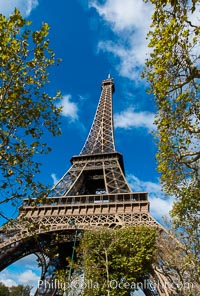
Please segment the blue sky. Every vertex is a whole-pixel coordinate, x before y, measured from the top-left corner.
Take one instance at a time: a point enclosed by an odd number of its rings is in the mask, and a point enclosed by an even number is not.
[[[123,154],[126,173],[127,178],[134,191],[148,191],[151,204],[151,213],[158,220],[170,210],[173,199],[165,197],[161,190],[155,161],[156,148],[152,134],[155,129],[153,123],[156,112],[152,95],[146,95],[147,84],[141,77],[141,72],[149,52],[147,45],[146,34],[149,28],[152,10],[151,4],[146,4],[141,0],[56,0],[0,0],[0,12],[8,16],[17,7],[25,17],[32,21],[32,29],[38,29],[43,21],[50,25],[50,43],[57,56],[63,60],[59,67],[52,69],[50,77],[50,83],[47,87],[48,92],[53,95],[58,88],[63,94],[62,135],[56,138],[45,137],[53,150],[48,156],[42,157],[42,165],[40,179],[50,186],[66,172],[70,166],[70,157],[79,154],[87,136],[92,122],[99,98],[101,89],[101,82],[110,73],[115,82],[115,93],[113,97],[115,134],[116,149]],[[0,280],[8,284],[20,282],[24,284],[23,280],[34,279],[38,274],[30,262],[35,261],[33,257],[24,258],[22,263],[18,262],[16,267],[11,267],[0,274]]]

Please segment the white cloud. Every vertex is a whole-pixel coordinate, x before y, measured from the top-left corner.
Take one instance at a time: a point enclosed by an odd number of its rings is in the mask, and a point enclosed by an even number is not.
[[[8,287],[17,286],[17,284],[13,279],[9,279],[8,277],[8,279],[3,276],[0,276],[0,282],[1,282],[6,286]]]
[[[16,286],[20,284],[25,285],[29,285],[34,288],[31,291],[31,295],[34,295],[34,293],[37,288],[38,284],[38,280],[40,279],[41,269],[42,268],[38,267],[38,263],[36,260],[36,256],[33,254],[25,257],[19,260],[5,269],[0,273],[0,282],[4,283],[7,287]]]
[[[100,5],[97,0],[90,0],[89,7],[95,8],[99,15],[110,27],[116,36],[115,41],[111,40],[101,40],[98,45],[98,49],[112,54],[114,57],[119,59],[119,63],[116,63],[117,71],[123,76],[133,80],[140,80],[141,66],[142,68],[149,52],[147,45],[146,35],[149,29],[151,21],[152,7],[150,3],[144,3],[143,0],[106,0],[104,4]]]
[[[154,120],[154,114],[146,111],[137,112],[133,109],[135,108],[129,108],[127,109],[114,115],[114,124],[115,128],[119,128],[128,129],[135,127],[133,128],[145,128],[150,132],[154,130],[155,130],[155,125],[153,124]]]
[[[146,30],[147,25],[149,25],[149,16],[152,10],[149,4],[146,5],[142,0],[122,0],[124,1],[118,0],[107,0],[104,4],[100,5],[97,0],[91,0],[89,3],[89,7],[94,7],[97,11],[101,17],[103,17],[106,21],[110,23],[113,29],[113,31],[118,32],[132,28],[137,28]]]
[[[173,202],[174,202],[174,198],[165,196],[164,192],[163,192],[160,184],[149,181],[143,181],[139,179],[136,176],[132,175],[128,175],[128,180],[131,186],[133,191],[140,192],[148,192],[150,204],[150,211],[153,217],[159,220],[164,216],[169,216],[169,212],[172,208]]]
[[[39,3],[38,0],[1,0],[0,3],[0,13],[2,13],[4,15],[8,16],[13,13],[15,8],[17,8],[22,14],[22,15],[26,17],[26,16],[30,15],[31,11],[38,6]]]
[[[51,176],[53,180],[53,183],[54,185],[57,184],[58,180],[55,173],[52,173]]]
[[[173,197],[164,199],[160,197],[153,197],[151,193],[149,196],[150,206],[150,211],[152,214],[152,216],[159,220],[163,218],[164,217],[169,217],[169,212],[171,211],[174,201]]]
[[[108,52],[108,53],[112,54],[114,58],[119,59],[119,63],[116,63],[115,67],[120,74],[121,76],[126,77],[132,80],[137,82],[140,80],[141,76],[141,68],[144,64],[144,63],[146,56],[146,47],[144,44],[138,45],[138,47],[133,45],[133,44],[129,47],[124,46],[122,41],[117,43],[112,41],[100,41],[98,45],[98,51]]]
[[[26,284],[30,285],[38,281],[41,278],[38,275],[31,270],[27,270],[23,272],[24,273],[19,274],[18,279],[19,283],[21,283],[25,285],[28,285]]]
[[[57,107],[61,107],[61,106],[63,107],[62,111],[62,115],[66,117],[67,117],[73,121],[77,120],[78,118],[78,109],[77,105],[73,102],[71,102],[71,95],[69,94],[62,97],[64,98],[57,104]]]

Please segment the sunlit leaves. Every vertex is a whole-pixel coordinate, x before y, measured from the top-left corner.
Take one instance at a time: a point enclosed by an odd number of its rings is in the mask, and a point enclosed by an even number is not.
[[[148,36],[149,40],[149,46],[152,50],[149,58],[146,63],[145,75],[150,84],[150,91],[154,94],[158,111],[156,116],[158,153],[157,152],[158,170],[161,174],[161,179],[165,192],[176,197],[176,201],[171,212],[174,218],[174,224],[178,229],[179,239],[184,249],[176,248],[169,237],[165,237],[163,242],[161,241],[159,245],[160,251],[157,255],[162,256],[163,267],[167,267],[164,271],[167,276],[173,278],[179,278],[183,285],[187,280],[190,284],[194,282],[199,284],[199,230],[200,180],[200,87],[199,83],[200,79],[199,59],[200,29],[197,23],[195,14],[200,4],[200,0],[190,1],[150,0],[154,5],[154,13],[152,17],[152,25]],[[190,285],[191,290],[181,290],[182,287],[178,289],[174,295],[197,295],[193,292],[199,290],[198,287],[191,287]]]
[[[79,257],[82,257],[81,264],[84,271],[84,279],[86,283],[89,280],[97,284],[87,288],[85,284],[84,295],[109,295],[130,295],[130,291],[134,289],[134,283],[144,280],[152,270],[152,265],[155,246],[155,229],[144,226],[129,226],[129,227],[118,229],[103,229],[84,232],[80,245]],[[112,288],[112,283],[116,283],[115,288]]]
[[[0,150],[0,162],[1,194],[0,198],[2,203],[8,200],[31,196],[37,197],[40,193],[40,183],[37,184],[33,177],[39,172],[39,162],[35,160],[35,155],[48,153],[50,149],[45,142],[42,141],[42,136],[47,129],[54,136],[60,134],[59,121],[58,123],[59,115],[61,110],[55,104],[61,96],[58,91],[54,96],[49,96],[45,91],[45,86],[49,81],[49,77],[48,68],[58,62],[55,58],[55,54],[49,47],[48,33],[49,29],[48,24],[44,23],[39,30],[32,32],[30,28],[31,23],[23,18],[16,8],[14,13],[8,18],[0,14]]]
[[[195,199],[199,202],[200,168],[200,151],[199,147],[200,129],[200,93],[199,82],[200,78],[199,59],[200,30],[195,19],[195,9],[199,7],[200,1],[151,1],[154,5],[154,13],[152,17],[152,26],[148,36],[149,40],[149,45],[152,49],[150,56],[146,63],[146,69],[144,73],[150,83],[150,90],[155,96],[158,111],[156,121],[158,130],[157,134],[158,152],[157,156],[158,162],[158,169],[161,174],[161,179],[166,193],[177,196],[177,203],[173,211],[174,216],[182,213],[182,220],[196,212],[197,208],[191,208],[184,191],[196,193]],[[181,210],[177,212],[178,204],[179,203]],[[193,194],[190,198],[194,198]]]

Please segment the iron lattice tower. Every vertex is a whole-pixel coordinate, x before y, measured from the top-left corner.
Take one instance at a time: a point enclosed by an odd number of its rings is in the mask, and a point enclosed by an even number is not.
[[[152,217],[149,212],[149,204],[147,192],[132,192],[132,191],[125,177],[123,159],[122,155],[115,150],[114,134],[113,127],[112,96],[114,89],[114,81],[109,76],[108,79],[102,81],[101,87],[102,89],[96,113],[89,134],[83,147],[79,155],[72,157],[70,168],[52,189],[45,203],[40,204],[35,200],[25,199],[19,210],[19,216],[11,223],[9,223],[1,229],[0,254],[0,271],[19,259],[29,254],[34,253],[38,256],[42,266],[42,278],[44,278],[48,267],[48,255],[46,250],[53,248],[58,242],[54,239],[59,232],[60,244],[72,242],[74,234],[76,229],[82,230],[101,226],[112,227],[128,225],[137,225],[144,224],[150,226],[161,227]],[[167,291],[161,289],[158,291],[145,291],[145,295],[153,295],[168,296]],[[162,282],[162,278],[155,271],[154,278],[158,281]],[[47,295],[47,292],[43,292],[38,290],[35,295]],[[73,225],[69,222],[74,221]]]

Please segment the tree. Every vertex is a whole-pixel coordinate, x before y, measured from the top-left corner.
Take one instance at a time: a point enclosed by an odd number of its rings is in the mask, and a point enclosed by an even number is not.
[[[149,58],[146,63],[146,68],[143,74],[150,83],[150,91],[154,94],[158,111],[155,122],[157,126],[157,139],[158,151],[157,155],[158,165],[158,169],[161,174],[161,180],[164,189],[167,194],[175,196],[176,200],[172,210],[173,225],[177,232],[172,234],[179,240],[178,246],[173,244],[170,237],[166,238],[158,244],[160,260],[165,263],[163,266],[163,272],[167,273],[170,278],[172,273],[183,284],[185,277],[189,283],[199,284],[199,255],[200,251],[199,246],[199,216],[200,186],[200,151],[199,147],[200,127],[200,102],[199,97],[200,93],[199,82],[200,78],[199,61],[199,53],[200,29],[198,25],[197,9],[200,3],[199,0],[190,1],[184,0],[151,0],[154,6],[151,29],[148,36],[150,39],[149,46],[152,50]],[[195,295],[193,291],[180,291],[176,290],[177,295]]]
[[[200,104],[199,96],[200,92],[199,83],[200,76],[199,63],[199,55],[200,29],[197,23],[197,12],[194,8],[199,7],[200,0],[188,1],[184,0],[180,1],[176,1],[150,0],[154,5],[154,11],[151,29],[148,36],[150,39],[149,45],[152,49],[150,56],[146,63],[146,68],[144,75],[150,83],[150,91],[154,94],[158,111],[155,122],[157,126],[158,151],[157,155],[158,165],[158,169],[161,174],[161,179],[165,192],[170,195],[174,195],[177,199],[173,209],[173,215],[178,217],[182,222],[186,219],[193,219],[193,216],[197,214],[200,198],[200,151],[199,147],[200,127]],[[173,5],[169,5],[171,1]]]
[[[30,294],[32,287],[28,286],[30,285],[22,286],[24,285],[20,285],[16,286],[12,286],[10,289],[10,291],[9,296],[30,296]]]
[[[0,204],[11,201],[13,205],[24,197],[33,197],[40,198],[46,189],[34,176],[40,172],[40,164],[37,159],[37,155],[49,153],[50,149],[43,140],[42,137],[46,130],[53,136],[60,134],[59,119],[61,108],[57,108],[55,103],[60,97],[59,91],[53,96],[49,96],[45,91],[45,87],[49,80],[49,74],[47,70],[58,62],[55,58],[55,54],[49,47],[49,40],[47,39],[49,28],[48,23],[43,23],[39,31],[30,31],[30,22],[22,18],[19,11],[16,8],[14,12],[8,19],[0,13],[0,119],[0,175],[1,183]]]
[[[157,237],[157,246],[155,254],[155,261],[157,262],[156,266],[159,266],[159,273],[164,275],[168,282],[171,292],[173,296],[179,295],[184,296],[189,296],[198,295],[200,288],[200,268],[199,261],[198,257],[200,253],[200,236],[196,235],[194,236],[194,227],[187,229],[177,231],[177,225],[170,221],[170,229],[169,233],[163,232]],[[193,244],[193,248],[191,251],[191,241],[194,242],[194,237],[198,240]]]
[[[136,282],[139,282],[145,279],[152,270],[153,254],[155,247],[156,230],[145,226],[131,226],[126,228],[116,229],[104,229],[85,231],[82,239],[80,243],[80,248],[78,252],[81,259],[81,267],[84,271],[84,285],[83,295],[130,295],[130,291],[133,291],[136,287]]]
[[[3,296],[30,296],[30,294],[32,287],[31,287],[28,285],[25,286],[21,285],[14,286],[10,287],[10,288],[6,286],[2,283],[0,281],[0,295]]]
[[[3,296],[9,296],[9,288],[4,285],[4,284],[0,282],[0,295]]]

